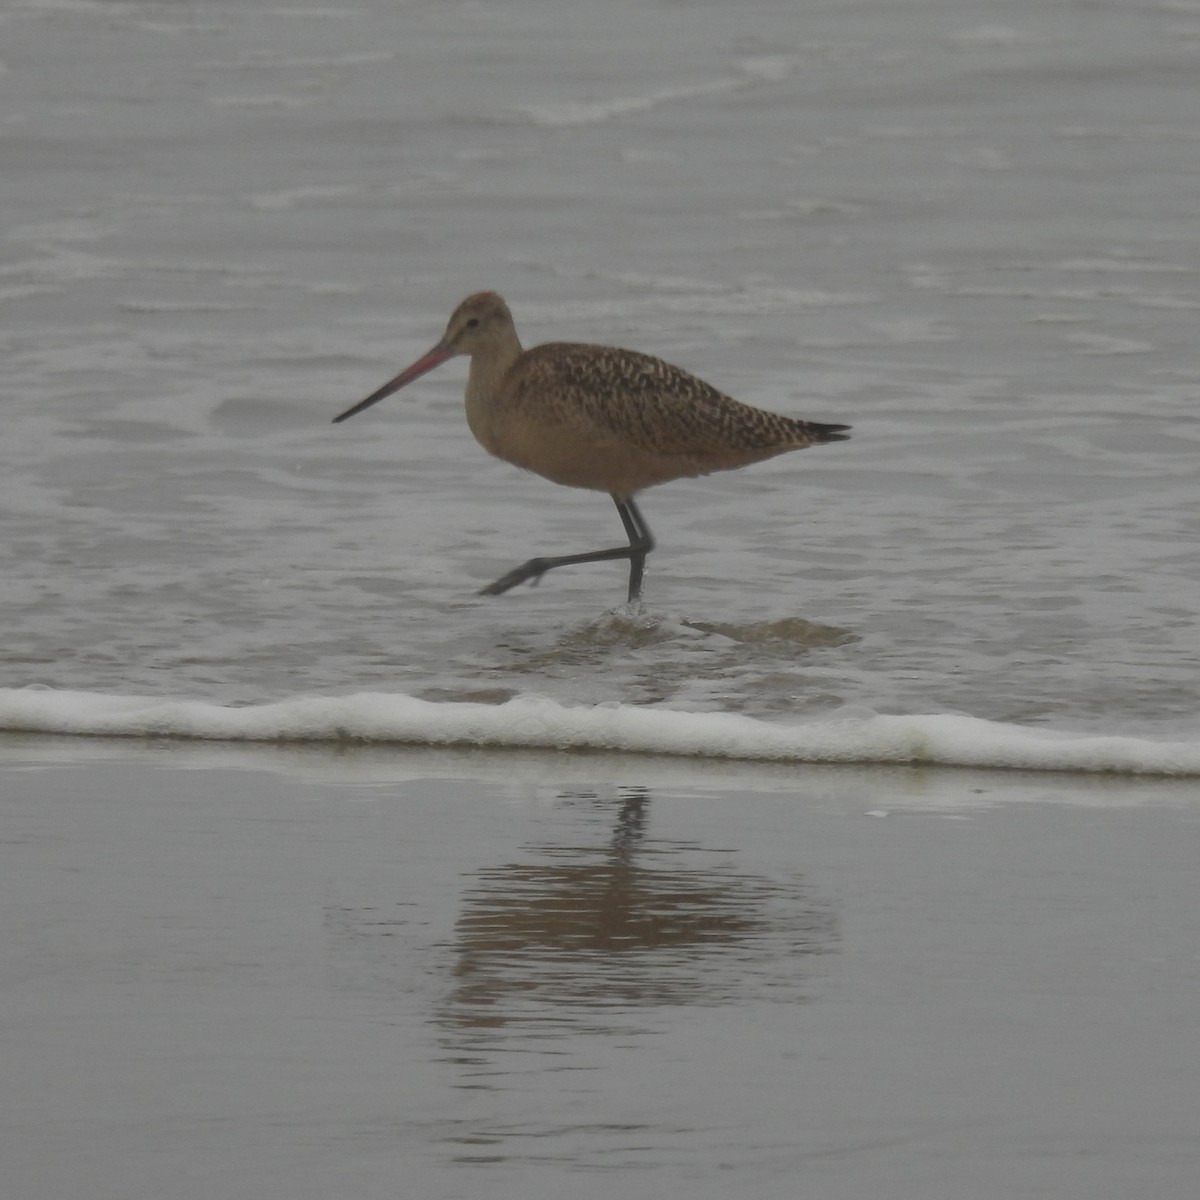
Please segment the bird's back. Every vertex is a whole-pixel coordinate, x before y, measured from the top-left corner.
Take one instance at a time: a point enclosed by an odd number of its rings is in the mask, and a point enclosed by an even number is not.
[[[502,381],[503,405],[510,419],[560,431],[561,437],[590,440],[640,458],[648,475],[664,475],[653,482],[737,467],[819,443],[845,439],[847,426],[803,421],[746,405],[728,396],[687,371],[640,352],[588,344],[548,343],[524,352]]]

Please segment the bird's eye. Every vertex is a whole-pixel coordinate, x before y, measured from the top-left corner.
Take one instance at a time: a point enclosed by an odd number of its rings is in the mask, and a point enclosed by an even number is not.
[[[480,323],[479,317],[471,317],[466,323],[466,328],[470,329],[478,327]]]

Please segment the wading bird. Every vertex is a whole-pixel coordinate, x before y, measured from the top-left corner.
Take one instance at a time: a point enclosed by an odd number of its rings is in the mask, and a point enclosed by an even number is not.
[[[549,343],[524,351],[505,301],[493,291],[468,296],[455,310],[439,343],[374,393],[333,419],[336,424],[365,410],[457,354],[470,356],[465,412],[471,433],[489,453],[559,484],[605,492],[613,499],[630,543],[625,546],[567,555],[532,558],[483,589],[480,594],[496,596],[561,566],[628,558],[630,565],[628,599],[640,597],[646,555],[655,547],[653,537],[633,497],[643,489],[677,479],[740,467],[812,445],[845,440],[850,426],[803,421],[758,409],[732,399],[686,371],[640,352],[587,344]]]

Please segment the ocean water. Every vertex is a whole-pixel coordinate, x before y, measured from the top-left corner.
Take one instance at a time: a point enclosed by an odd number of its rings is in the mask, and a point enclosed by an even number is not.
[[[1197,769],[1200,363],[1197,359],[1200,5],[1186,0],[1078,5],[950,3],[457,3],[249,4],[29,0],[0,6],[0,310],[3,722],[10,731],[592,746],[651,752],[1195,773]],[[645,493],[642,508],[658,540],[641,606],[624,607],[624,564],[579,566],[492,600],[476,590],[527,557],[618,544],[622,532],[607,497],[562,489],[487,457],[465,430],[460,359],[342,427],[329,421],[435,342],[460,296],[486,287],[506,295],[525,341],[584,340],[631,346],[681,364],[751,404],[855,427],[852,441]]]
[[[0,1127],[6,1184],[25,1198],[579,1198],[903,1200],[1176,1200],[1195,1191],[1198,715],[1200,0],[613,0],[282,0],[0,0],[0,614]],[[622,531],[607,497],[559,488],[484,455],[465,429],[460,359],[343,426],[330,421],[433,344],[461,296],[488,287],[506,295],[525,341],[592,340],[660,354],[763,408],[853,426],[853,440],[645,493],[641,506],[657,538],[641,606],[627,607],[622,563],[567,568],[494,600],[477,590],[528,557],[615,545]]]

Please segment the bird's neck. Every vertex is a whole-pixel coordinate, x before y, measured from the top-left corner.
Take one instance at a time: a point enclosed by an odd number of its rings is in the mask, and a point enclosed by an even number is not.
[[[510,338],[491,344],[483,351],[475,353],[471,358],[465,400],[467,423],[475,438],[492,454],[499,454],[500,438],[498,411],[502,403],[504,378],[522,354],[522,348],[514,332]]]
[[[494,401],[500,390],[504,377],[523,352],[520,343],[515,333],[496,341],[471,356],[466,393],[468,405],[488,405]]]

